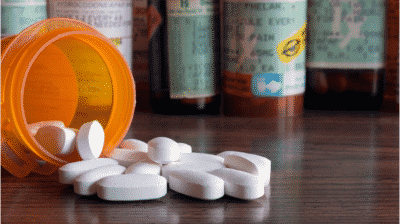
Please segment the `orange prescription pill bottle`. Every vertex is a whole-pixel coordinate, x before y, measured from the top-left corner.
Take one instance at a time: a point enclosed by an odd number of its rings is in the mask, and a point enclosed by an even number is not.
[[[54,18],[37,22],[16,35],[2,39],[1,46],[1,165],[12,174],[18,177],[23,177],[32,172],[43,174],[52,174],[61,166],[67,163],[81,160],[77,152],[64,156],[55,156],[50,153],[38,143],[28,129],[29,124],[43,121],[58,120],[63,122],[67,127],[78,129],[86,122],[97,120],[102,124],[105,134],[105,139],[102,157],[108,157],[117,144],[122,141],[131,123],[136,103],[135,84],[127,62],[111,41],[92,27],[85,23],[77,20],[64,18]]]

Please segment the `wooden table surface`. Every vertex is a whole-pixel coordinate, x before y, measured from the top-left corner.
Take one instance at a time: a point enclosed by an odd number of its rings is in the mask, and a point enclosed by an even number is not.
[[[59,184],[57,174],[46,176],[31,174],[26,178],[20,179],[14,177],[2,168],[1,201],[1,223],[399,223],[399,114],[381,114],[306,112],[303,117],[292,119],[271,119],[229,118],[221,116],[168,116],[137,112],[126,138],[136,138],[147,142],[154,137],[163,136],[192,145],[193,151],[214,154],[228,150],[243,151],[267,157],[272,161],[272,171],[270,185],[265,188],[265,197],[250,201],[240,200],[226,196],[214,201],[203,201],[179,194],[170,189],[165,197],[156,200],[125,202],[110,202],[102,200],[95,196],[81,196],[74,194],[73,187]]]

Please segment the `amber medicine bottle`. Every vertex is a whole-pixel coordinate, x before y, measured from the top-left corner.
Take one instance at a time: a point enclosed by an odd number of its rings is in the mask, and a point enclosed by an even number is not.
[[[385,91],[383,97],[383,103],[380,111],[388,112],[397,113],[399,112],[399,49],[399,0],[389,0],[387,10],[387,43],[386,66],[386,86]]]
[[[384,88],[385,68],[385,17],[386,5],[384,0],[356,0],[352,1],[340,0],[323,1],[319,0],[309,0],[308,19],[307,68],[307,87],[305,97],[305,108],[313,110],[330,110],[375,111],[379,110],[382,102]]]
[[[283,117],[300,115],[303,111],[303,96],[305,89],[305,49],[306,27],[306,16],[307,0],[295,0],[291,1],[279,0],[223,0],[222,24],[223,60],[222,64],[223,74],[222,86],[223,92],[223,114],[229,116],[258,117]]]
[[[218,1],[212,0],[149,0],[148,8],[149,60],[149,79],[151,95],[151,107],[154,112],[165,114],[218,114],[220,109],[220,93],[219,89],[220,63],[220,30],[219,26],[220,22]]]
[[[51,174],[57,171],[57,168],[67,163],[81,160],[77,152],[67,156],[56,156],[50,153],[37,142],[29,131],[28,125],[37,122],[55,120],[62,121],[67,127],[79,129],[83,124],[97,119],[104,128],[105,138],[102,156],[109,156],[118,143],[123,140],[131,123],[135,107],[135,84],[129,67],[125,59],[109,39],[87,24],[77,20],[64,18],[53,18],[35,23],[22,31],[17,35],[5,37],[1,41],[1,165],[12,174],[18,177],[23,177],[32,172],[43,174]],[[46,162],[44,166],[38,165],[38,160]]]

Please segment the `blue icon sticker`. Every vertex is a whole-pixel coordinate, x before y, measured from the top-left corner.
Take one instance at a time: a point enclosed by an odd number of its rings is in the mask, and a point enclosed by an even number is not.
[[[283,80],[283,76],[282,74],[274,73],[261,73],[263,74],[253,75],[251,81],[251,92],[254,96],[259,97],[284,96],[283,95],[283,91],[284,85]]]

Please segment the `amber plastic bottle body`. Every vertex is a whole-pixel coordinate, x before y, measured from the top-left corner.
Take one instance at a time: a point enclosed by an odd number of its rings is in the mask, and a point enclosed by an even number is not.
[[[388,0],[387,17],[387,54],[386,61],[387,59],[386,68],[386,86],[385,91],[383,97],[383,102],[382,106],[381,111],[388,112],[399,112],[399,0]]]
[[[166,114],[220,114],[221,99],[219,90],[220,82],[220,56],[219,45],[204,46],[206,51],[212,51],[213,56],[211,62],[213,67],[203,74],[207,79],[213,79],[214,92],[205,96],[195,97],[197,96],[184,97],[186,96],[174,97],[173,91],[175,87],[173,83],[177,79],[173,80],[171,78],[172,73],[171,66],[175,66],[181,64],[178,60],[184,61],[186,59],[191,60],[191,57],[184,58],[179,56],[172,58],[171,55],[174,48],[180,48],[180,44],[174,44],[167,38],[174,38],[168,34],[168,22],[172,23],[167,16],[167,1],[163,0],[150,0],[149,3],[149,41],[149,80],[151,96],[151,105],[152,109],[155,113]],[[213,33],[212,39],[217,41],[213,42],[218,44],[219,38],[219,18],[209,25],[209,31]],[[180,1],[190,5],[196,1]],[[186,44],[184,38],[180,40],[182,44]],[[183,21],[188,19],[182,16]],[[172,28],[170,33],[175,32]],[[191,21],[192,25],[196,22]],[[175,29],[179,29],[178,25]],[[200,61],[199,66],[202,66]]]
[[[384,60],[385,44],[385,25],[385,1],[367,1],[351,3],[346,3],[345,1],[325,2],[310,1],[308,13],[309,29],[307,63],[307,79],[304,105],[306,109],[313,110],[365,111],[378,111],[382,103],[385,84],[385,64]],[[374,30],[368,30],[371,26],[381,27]],[[324,9],[325,15],[318,14]],[[371,24],[376,20],[378,24]]]

